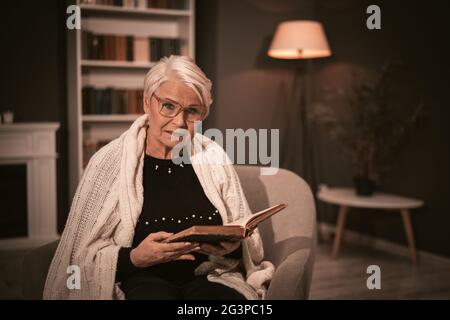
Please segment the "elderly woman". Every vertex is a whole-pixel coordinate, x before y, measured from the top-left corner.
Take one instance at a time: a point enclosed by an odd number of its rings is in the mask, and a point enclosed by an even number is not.
[[[274,267],[270,262],[264,261],[262,243],[257,229],[243,241],[213,244],[181,242],[169,243],[164,242],[170,235],[193,225],[217,225],[229,223],[251,213],[234,168],[221,147],[210,139],[194,131],[194,124],[207,118],[211,102],[211,82],[191,59],[183,56],[172,56],[160,60],[146,75],[144,83],[144,115],[138,118],[127,131],[94,154],[89,163],[78,186],[61,240],[49,270],[43,298],[53,299],[264,299],[267,285],[273,275]],[[185,161],[180,163],[174,161],[174,149],[182,141],[174,134],[181,131],[188,133],[187,154],[182,154]]]

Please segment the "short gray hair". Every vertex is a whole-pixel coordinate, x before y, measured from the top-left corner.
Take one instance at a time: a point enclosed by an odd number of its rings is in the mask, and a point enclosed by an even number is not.
[[[144,81],[144,92],[151,97],[156,90],[166,81],[173,80],[179,80],[194,90],[200,100],[207,110],[207,116],[209,113],[210,106],[212,103],[211,93],[212,83],[190,57],[177,55],[171,55],[168,57],[164,57],[151,68],[146,75]]]

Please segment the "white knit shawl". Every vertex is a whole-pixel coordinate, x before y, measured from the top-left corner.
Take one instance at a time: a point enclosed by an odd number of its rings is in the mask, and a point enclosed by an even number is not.
[[[135,227],[143,206],[143,167],[145,151],[145,142],[148,125],[148,115],[143,115],[136,120],[127,131],[94,154],[88,164],[78,185],[71,207],[66,225],[48,273],[44,291],[44,299],[123,299],[124,295],[120,288],[120,284],[115,282],[118,253],[120,247],[131,247],[133,239]],[[218,210],[225,224],[251,214],[237,175],[224,150],[217,143],[197,132],[192,141],[191,163],[207,197]],[[209,260],[203,263],[195,270],[196,274],[206,274],[209,281],[221,283],[235,289],[249,299],[264,299],[267,290],[266,286],[272,277],[274,270],[273,264],[263,260],[264,252],[258,228],[250,237],[242,241],[244,274],[238,270],[239,260],[209,255]],[[68,289],[67,282],[70,275],[67,268],[72,265],[78,266],[80,271],[80,289]],[[220,163],[219,159],[228,159],[228,163]]]

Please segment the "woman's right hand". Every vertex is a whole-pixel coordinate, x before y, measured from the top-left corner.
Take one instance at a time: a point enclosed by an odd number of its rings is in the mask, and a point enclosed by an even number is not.
[[[195,257],[191,254],[189,252],[201,250],[198,243],[184,242],[162,243],[167,238],[174,234],[162,231],[158,232],[149,234],[137,247],[131,250],[130,255],[131,262],[137,267],[143,268],[158,264],[176,260],[195,260]]]

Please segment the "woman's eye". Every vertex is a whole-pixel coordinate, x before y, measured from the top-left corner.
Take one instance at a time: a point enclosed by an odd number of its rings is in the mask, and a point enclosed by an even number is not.
[[[187,112],[190,114],[194,114],[195,115],[200,114],[200,111],[196,108],[187,108]]]
[[[174,110],[175,108],[175,106],[173,104],[169,103],[164,103],[163,105],[163,109],[164,108],[168,110]]]

